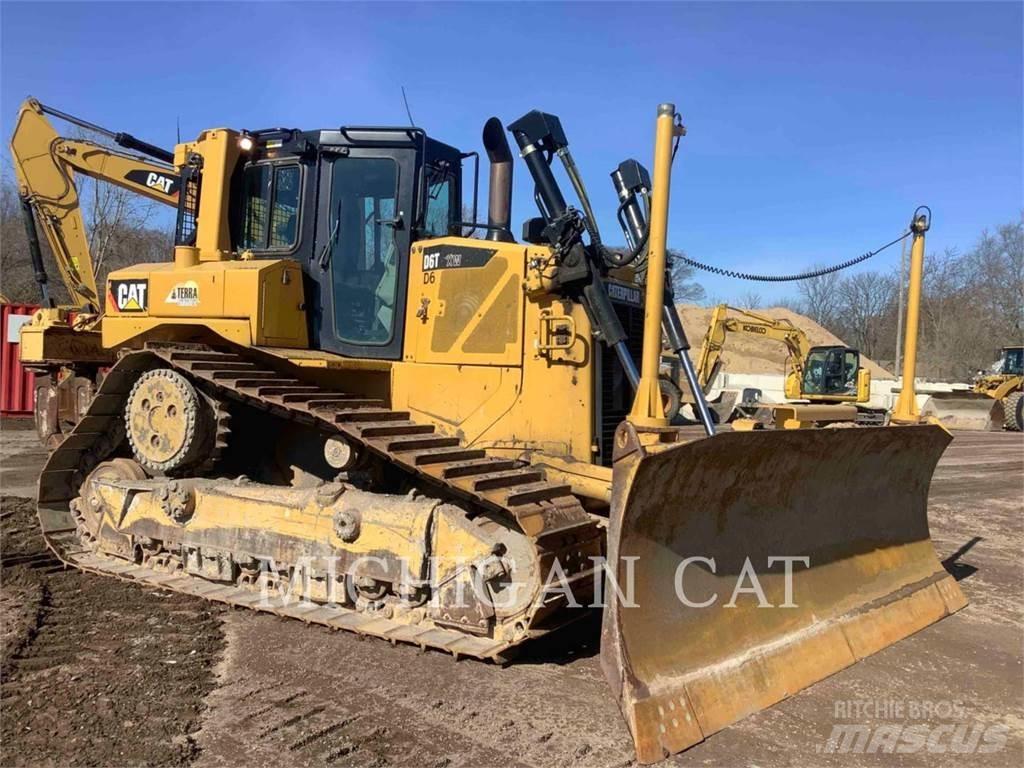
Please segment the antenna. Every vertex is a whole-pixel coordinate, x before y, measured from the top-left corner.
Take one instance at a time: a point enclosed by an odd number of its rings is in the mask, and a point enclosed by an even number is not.
[[[403,100],[409,121],[411,126],[415,127],[415,123],[412,117],[404,86],[401,86],[401,89]]]
[[[181,143],[180,124],[180,116],[176,116],[176,143]]]

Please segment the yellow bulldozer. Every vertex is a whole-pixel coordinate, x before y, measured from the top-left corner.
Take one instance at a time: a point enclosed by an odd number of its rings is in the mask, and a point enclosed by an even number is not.
[[[488,119],[482,135],[490,166],[487,222],[462,220],[465,168],[477,155],[437,140],[417,127],[345,126],[320,130],[208,130],[168,152],[128,140],[153,183],[176,194],[175,240],[169,259],[112,271],[100,296],[94,291],[79,210],[68,198],[81,159],[67,155],[45,115],[75,119],[31,100],[22,109],[11,145],[30,230],[42,227],[78,304],[43,312],[22,332],[24,361],[40,372],[42,392],[59,402],[66,377],[86,382],[45,435],[54,446],[40,477],[37,512],[47,543],[65,563],[84,570],[397,642],[480,659],[503,659],[548,632],[573,632],[574,619],[602,606],[601,663],[634,738],[638,760],[656,762],[962,608],[965,597],[937,559],[927,528],[929,478],[951,436],[935,425],[834,430],[717,432],[700,393],[696,398],[703,431],[672,427],[665,418],[657,380],[663,321],[671,336],[664,277],[672,157],[685,131],[673,104],[657,107],[653,184],[645,173],[613,175],[631,245],[619,253],[606,249],[559,118],[534,110],[507,125],[535,188],[538,213],[515,238],[510,228],[513,157],[501,120]],[[697,382],[684,335],[673,342],[690,384]],[[580,206],[568,204],[552,167],[558,157]]]

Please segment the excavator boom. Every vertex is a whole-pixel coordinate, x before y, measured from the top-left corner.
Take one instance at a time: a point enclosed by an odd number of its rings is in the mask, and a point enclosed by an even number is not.
[[[75,177],[76,173],[124,188],[156,202],[171,206],[177,206],[180,180],[168,158],[170,154],[126,134],[115,134],[43,105],[34,99],[27,99],[20,108],[10,146],[26,217],[26,223],[37,279],[43,287],[45,303],[50,304],[45,289],[45,273],[37,248],[36,223],[41,227],[55,259],[74,308],[92,312],[101,311],[101,305]],[[125,147],[158,155],[158,159],[140,157],[87,140],[60,136],[47,117],[47,113],[71,121],[91,131],[99,131]]]

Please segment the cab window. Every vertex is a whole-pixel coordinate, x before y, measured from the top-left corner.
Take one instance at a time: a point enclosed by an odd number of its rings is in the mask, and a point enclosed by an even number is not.
[[[810,395],[844,395],[856,393],[857,370],[859,366],[859,353],[855,350],[838,348],[812,349],[808,355],[806,362],[802,384],[802,393]]]
[[[392,339],[398,270],[394,228],[400,213],[396,208],[398,173],[396,162],[392,158],[344,157],[333,161],[330,204],[329,242],[335,330],[339,339],[350,343],[384,345]]]
[[[456,221],[460,215],[455,199],[456,187],[452,173],[445,165],[441,166],[427,165],[427,197],[423,225],[423,237],[442,237],[450,234],[450,225]]]
[[[244,200],[243,224],[240,248],[244,250],[291,250],[297,242],[299,201],[301,173],[298,164],[277,165],[261,164],[246,167],[243,180]]]
[[[1002,373],[1008,375],[1021,375],[1024,370],[1024,348],[1011,348],[1006,350]]]

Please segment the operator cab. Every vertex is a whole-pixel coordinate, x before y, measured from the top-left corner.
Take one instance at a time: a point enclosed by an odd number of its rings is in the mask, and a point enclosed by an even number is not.
[[[811,396],[856,396],[859,365],[859,350],[841,346],[819,346],[811,348],[806,358],[801,386],[802,393]]]
[[[1019,376],[1024,375],[1024,347],[1020,346],[1014,347],[1003,347],[1002,352],[1000,369],[999,373],[1011,376]]]
[[[400,359],[410,246],[417,240],[448,235],[461,219],[461,166],[464,155],[453,147],[434,140],[418,128],[344,127],[338,129],[307,132],[279,129],[247,133],[253,144],[233,178],[232,242],[236,252],[250,251],[257,258],[292,258],[303,264],[309,308],[310,338],[315,348],[359,358]]]

